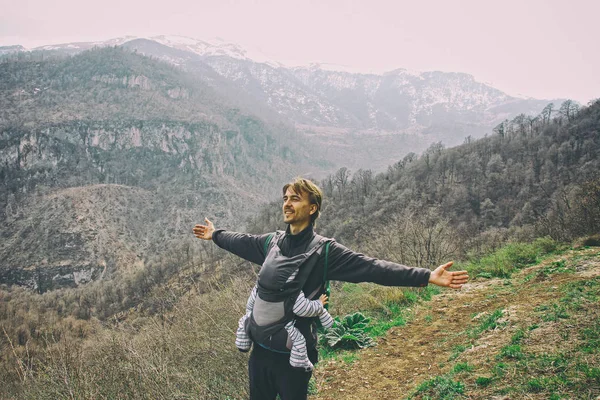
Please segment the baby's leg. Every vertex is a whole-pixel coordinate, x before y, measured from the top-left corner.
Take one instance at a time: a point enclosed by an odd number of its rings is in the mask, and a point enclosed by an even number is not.
[[[326,329],[330,328],[333,324],[334,321],[332,317],[327,310],[323,308],[323,309],[319,317],[322,326]]]
[[[247,313],[239,319],[238,326],[236,333],[236,338],[235,342],[236,346],[240,351],[245,352],[249,351],[252,345],[252,341],[246,332],[245,327],[245,323],[246,319],[250,317],[250,313]]]
[[[312,371],[313,365],[308,358],[307,352],[306,341],[304,337],[298,329],[294,327],[294,321],[290,321],[285,327],[288,334],[292,343],[290,358],[290,365],[295,368],[300,368],[305,371]]]
[[[252,312],[255,302],[257,295],[257,286],[255,285],[252,290],[250,295],[247,301],[246,308],[246,312],[247,314]]]
[[[252,341],[247,334],[245,330],[245,322],[250,316],[252,312],[257,294],[257,287],[255,286],[252,291],[248,299],[246,307],[246,314],[241,317],[238,323],[238,327],[236,333],[236,339],[235,343],[237,348],[242,352],[246,352],[250,350],[252,343]]]

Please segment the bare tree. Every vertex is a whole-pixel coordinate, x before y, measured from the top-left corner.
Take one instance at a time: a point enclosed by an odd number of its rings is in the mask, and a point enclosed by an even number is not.
[[[546,125],[550,123],[552,114],[554,108],[554,104],[553,103],[549,103],[542,111],[541,113],[543,124]]]
[[[350,172],[346,167],[342,167],[334,174],[334,183],[338,191],[340,200],[343,200],[347,189],[350,176]]]
[[[577,114],[579,110],[579,105],[571,100],[567,100],[562,103],[562,104],[559,110],[559,114],[567,119],[568,123],[569,122],[573,120]]]
[[[459,249],[456,232],[451,228],[448,220],[444,218],[433,208],[423,213],[406,211],[391,218],[391,222],[371,244],[368,251],[372,251],[379,256],[401,263],[426,268],[430,268],[441,264],[450,260],[458,254]]]

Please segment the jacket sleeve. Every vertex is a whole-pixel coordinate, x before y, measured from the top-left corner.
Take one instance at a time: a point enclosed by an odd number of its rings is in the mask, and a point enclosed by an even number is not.
[[[357,253],[335,242],[331,242],[328,263],[327,279],[357,283],[362,282],[371,282],[387,286],[407,286],[420,287],[427,286],[431,271],[428,269],[410,267],[388,261],[368,257],[361,253]]]
[[[219,247],[232,253],[246,260],[259,265],[263,264],[265,257],[264,247],[269,234],[257,235],[253,235],[227,231],[221,229],[214,231],[212,238],[213,242]]]

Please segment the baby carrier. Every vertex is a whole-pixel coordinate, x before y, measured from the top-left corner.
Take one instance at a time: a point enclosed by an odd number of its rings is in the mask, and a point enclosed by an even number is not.
[[[284,256],[279,247],[279,243],[285,232],[278,231],[266,245],[265,260],[259,273],[257,287],[257,295],[251,315],[246,321],[245,330],[252,340],[263,347],[276,352],[289,353],[292,345],[285,328],[286,324],[296,318],[293,311],[294,304],[309,276],[318,262],[324,248],[328,250],[329,240],[319,235],[315,236],[304,253],[291,257]],[[313,293],[305,294],[310,300],[324,288],[319,286]]]

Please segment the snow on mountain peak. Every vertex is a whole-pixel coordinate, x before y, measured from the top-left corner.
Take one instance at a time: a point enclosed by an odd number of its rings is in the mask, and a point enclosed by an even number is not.
[[[307,65],[301,65],[290,67],[294,70],[305,70],[314,71],[319,70],[331,72],[336,72],[352,74],[373,75],[382,75],[385,71],[380,69],[368,68],[361,68],[338,64],[330,63],[311,63]]]
[[[227,56],[232,58],[244,60],[248,59],[245,50],[234,44],[230,43],[226,43],[217,39],[213,40],[200,40],[184,36],[166,35],[150,37],[149,39],[164,45],[186,51],[189,51],[202,56]]]
[[[267,64],[275,68],[282,67],[281,63],[272,60],[263,54],[258,50],[247,50],[236,44],[226,41],[221,38],[214,38],[201,40],[183,36],[171,35],[162,35],[151,37],[147,39],[152,40],[164,45],[186,51],[189,51],[202,56],[226,56],[236,59],[250,61]]]
[[[387,71],[384,75],[399,75],[416,77],[420,77],[424,73],[421,71],[414,70],[402,68],[398,68],[391,71]]]
[[[29,50],[77,50],[81,51],[93,48],[94,47],[119,46],[131,40],[136,39],[136,36],[127,36],[123,37],[115,38],[108,40],[103,41],[87,42],[78,42],[64,43],[45,45],[36,47]]]

